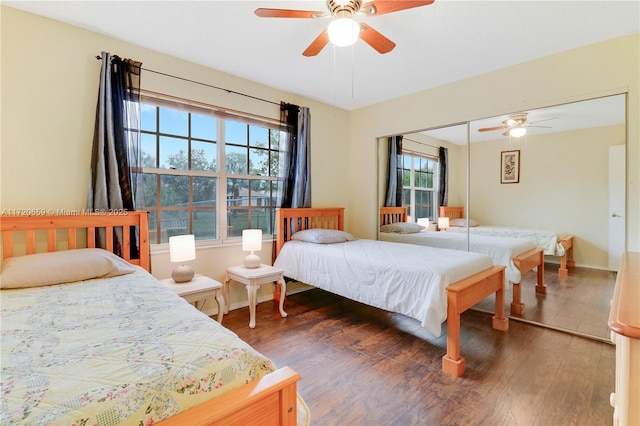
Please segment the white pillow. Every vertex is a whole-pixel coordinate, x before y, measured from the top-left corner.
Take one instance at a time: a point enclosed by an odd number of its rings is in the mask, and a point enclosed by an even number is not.
[[[326,244],[346,242],[356,240],[350,233],[344,231],[331,229],[312,228],[294,233],[291,239],[294,240],[313,243]]]
[[[36,287],[99,278],[106,278],[135,272],[135,267],[123,259],[112,253],[102,249],[91,248],[42,253],[4,259],[0,276],[0,289]]]
[[[457,218],[459,219],[454,219],[450,220],[449,224],[450,226],[461,227],[465,227],[466,225],[466,219],[462,218]],[[469,219],[469,227],[475,227],[479,225],[480,224],[476,221],[471,219]]]
[[[381,232],[393,233],[404,234],[408,234],[421,232],[425,227],[419,224],[411,222],[398,222],[395,223],[384,225],[380,228]]]

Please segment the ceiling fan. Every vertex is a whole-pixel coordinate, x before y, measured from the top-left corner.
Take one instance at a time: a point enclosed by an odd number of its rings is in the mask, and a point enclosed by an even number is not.
[[[502,134],[504,136],[520,137],[526,134],[527,128],[532,127],[547,128],[551,128],[551,126],[544,126],[534,125],[534,124],[550,120],[556,119],[557,117],[527,123],[528,114],[526,112],[522,113],[511,114],[508,119],[503,121],[503,125],[499,126],[483,128],[478,129],[479,132],[495,131],[500,130],[505,130]]]
[[[387,53],[394,49],[396,44],[367,24],[357,22],[353,19],[355,15],[375,16],[432,4],[435,0],[418,1],[402,0],[378,0],[365,3],[361,0],[327,0],[326,4],[329,12],[300,10],[261,8],[255,9],[255,14],[260,17],[273,18],[309,18],[313,19],[326,18],[331,18],[332,20],[328,27],[308,46],[303,55],[308,57],[317,55],[326,46],[329,41],[338,46],[348,46],[353,44],[360,38],[381,54]]]

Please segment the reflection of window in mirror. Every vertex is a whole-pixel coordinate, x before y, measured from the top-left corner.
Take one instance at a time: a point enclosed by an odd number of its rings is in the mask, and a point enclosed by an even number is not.
[[[402,202],[403,206],[408,206],[408,216],[414,221],[425,218],[433,221],[436,216],[437,206],[437,199],[436,190],[438,182],[438,177],[439,165],[438,158],[430,157],[423,154],[408,152],[403,152],[402,159],[403,192],[402,197]]]

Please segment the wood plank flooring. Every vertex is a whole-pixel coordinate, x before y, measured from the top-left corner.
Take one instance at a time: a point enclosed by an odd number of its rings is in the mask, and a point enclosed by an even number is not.
[[[289,365],[302,375],[298,390],[311,410],[311,425],[612,425],[613,410],[609,404],[609,395],[614,389],[615,349],[612,345],[512,320],[507,333],[491,329],[491,315],[470,310],[462,315],[462,355],[466,357],[467,368],[463,377],[456,378],[441,372],[441,358],[446,351],[446,327],[438,338],[429,335],[416,320],[363,305],[317,289],[287,296],[285,309],[290,316],[281,319],[274,303],[268,302],[257,305],[256,329],[248,329],[249,308],[235,309],[224,317],[224,324],[279,366]]]
[[[539,294],[535,293],[536,271],[530,271],[523,276],[521,285],[522,301],[525,305],[525,311],[523,315],[513,317],[548,325],[552,327],[590,336],[610,343],[610,331],[607,324],[611,301],[615,285],[616,272],[584,268],[572,268],[568,276],[559,276],[557,272],[559,265],[546,263],[545,266],[544,281],[547,286],[547,294]],[[492,312],[494,308],[494,295],[476,304],[476,308]],[[512,286],[508,285],[505,292],[505,315],[510,316],[510,306],[512,299]]]

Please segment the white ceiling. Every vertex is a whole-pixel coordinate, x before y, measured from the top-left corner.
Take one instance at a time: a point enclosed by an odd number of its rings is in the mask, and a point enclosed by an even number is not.
[[[398,46],[391,52],[382,56],[360,40],[351,48],[334,48],[329,44],[318,56],[307,58],[301,54],[327,24],[328,20],[259,18],[252,12],[258,7],[316,10],[325,11],[325,1],[9,1],[2,0],[2,4],[78,26],[292,93],[350,110],[441,85],[555,53],[640,31],[640,2],[636,0],[616,1],[563,1],[437,0],[432,5],[379,16],[359,18],[395,42]]]

